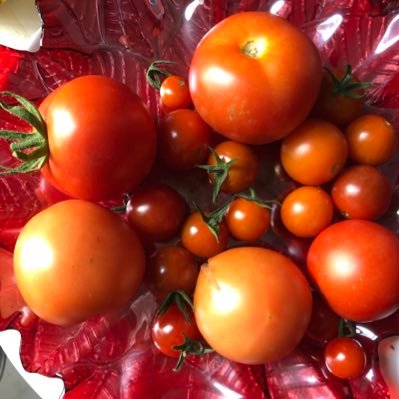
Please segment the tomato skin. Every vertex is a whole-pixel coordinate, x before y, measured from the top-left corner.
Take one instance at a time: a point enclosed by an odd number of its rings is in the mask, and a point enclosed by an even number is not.
[[[380,171],[373,166],[365,165],[355,165],[342,173],[335,181],[331,191],[331,194],[335,205],[346,218],[351,218],[371,220],[376,220],[383,216],[389,208],[393,194],[393,190],[387,177]]]
[[[344,379],[359,377],[365,369],[367,361],[366,354],[363,348],[356,340],[345,337],[340,337],[329,341],[325,348],[324,355],[325,363],[329,371],[335,376]]]
[[[354,219],[336,223],[326,228],[315,238],[310,247],[307,258],[307,268],[311,277],[331,308],[341,317],[358,322],[367,322],[381,319],[395,312],[399,307],[399,240],[393,232],[376,223],[364,220]]]
[[[136,234],[125,222],[112,212],[95,204],[81,200],[68,200],[56,204],[35,215],[23,228],[17,240],[14,255],[14,269],[18,288],[29,307],[40,317],[50,323],[62,325],[78,323],[93,315],[123,307],[133,298],[144,276],[145,260],[143,248]]]
[[[171,111],[183,108],[187,108],[191,106],[192,102],[187,80],[180,76],[176,75],[172,75],[165,78],[162,83],[160,89],[160,98],[161,106],[168,111]]]
[[[192,169],[195,165],[205,162],[208,156],[212,138],[212,133],[211,129],[202,119],[196,111],[185,109],[178,109],[165,116],[159,127],[159,135],[158,139],[159,145],[159,157],[166,166],[177,171]]]
[[[304,334],[310,319],[312,304],[312,297],[308,283],[299,269],[290,259],[272,250],[254,247],[241,247],[228,250],[213,257],[201,267],[194,295],[194,312],[198,327],[205,340],[218,353],[228,359],[246,364],[259,364],[280,359],[294,349]]]
[[[226,216],[226,221],[227,227],[231,235],[238,240],[251,242],[259,239],[266,233],[270,226],[271,220],[271,216],[270,211],[266,208],[261,206],[255,202],[242,198],[237,198],[231,203]]]
[[[335,177],[340,171],[346,162],[348,154],[348,146],[344,134],[334,125],[326,121],[318,119],[308,119],[287,137],[283,140],[280,153],[282,165],[290,177],[296,181],[304,185],[318,185],[326,183]]]
[[[215,26],[204,36],[194,52],[189,72],[189,86],[195,108],[206,122],[219,133],[232,140],[249,144],[263,144],[278,140],[285,136],[303,121],[309,113],[317,97],[321,81],[322,69],[320,57],[315,46],[305,34],[285,20],[266,12],[241,12],[228,17]]]
[[[288,194],[283,201],[281,207],[281,218],[284,225],[290,232],[299,237],[307,238],[315,236],[332,222],[334,212],[334,208],[332,200],[329,194],[319,187],[307,186],[301,186]]]
[[[398,145],[398,141],[397,134],[392,124],[380,115],[368,114],[355,119],[347,128],[345,133],[349,146],[349,155],[351,159],[358,163],[373,165],[378,165],[383,163],[391,157],[397,149]]]
[[[148,174],[155,158],[156,142],[156,133],[154,121],[139,97],[126,86],[115,80],[104,76],[90,75],[73,79],[57,89],[50,99],[42,104],[42,112],[47,125],[49,157],[41,172],[54,186],[72,197],[95,201],[110,199],[115,199],[124,193],[132,191]]]

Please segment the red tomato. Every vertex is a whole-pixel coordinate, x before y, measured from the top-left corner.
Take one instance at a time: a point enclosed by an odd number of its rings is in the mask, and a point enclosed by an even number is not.
[[[307,186],[302,186],[292,191],[283,201],[281,207],[281,218],[284,225],[290,232],[299,237],[314,237],[332,222],[334,212],[334,208],[332,200],[329,194],[319,187]]]
[[[132,226],[143,239],[155,241],[166,241],[178,234],[183,223],[188,209],[186,202],[180,194],[174,189],[164,184],[158,183],[144,186],[133,193],[126,207],[126,215],[128,223]]]
[[[159,127],[159,135],[158,139],[159,145],[159,155],[164,164],[170,168],[176,170],[185,170],[193,168],[196,165],[205,162],[208,156],[212,138],[212,133],[211,129],[201,118],[196,111],[185,109],[179,109],[168,114],[162,121]]]
[[[330,306],[337,314],[346,319],[358,322],[366,322],[381,319],[395,312],[399,307],[399,240],[393,232],[378,224],[368,221],[354,219],[336,223],[328,227],[315,238],[310,247],[307,258],[307,267],[311,277]]]
[[[391,157],[397,149],[398,143],[397,133],[391,123],[381,116],[372,114],[361,116],[352,122],[346,129],[346,136],[349,146],[349,155],[352,160],[359,163],[373,165],[378,165],[383,163]]]
[[[204,220],[200,212],[196,211],[189,216],[184,223],[181,233],[181,238],[183,246],[196,256],[203,258],[207,258],[215,255],[225,250],[228,240],[228,233],[225,221],[222,221],[219,227],[219,236],[218,240],[211,231]]]
[[[147,265],[147,276],[151,287],[160,298],[164,297],[172,291],[182,290],[188,295],[192,294],[194,290],[198,273],[198,268],[195,260],[192,254],[184,248],[175,246],[169,246],[160,248],[151,256]]]
[[[331,191],[331,194],[335,205],[346,218],[352,218],[360,219],[375,220],[383,216],[390,206],[393,192],[388,178],[380,171],[373,166],[365,165],[356,165],[343,172],[335,181]]]
[[[46,121],[49,151],[49,156],[47,162],[42,169],[43,174],[55,187],[73,197],[90,200],[98,200],[113,199],[135,188],[146,176],[149,172],[155,156],[156,136],[154,121],[139,97],[126,86],[116,80],[102,76],[83,76],[70,81],[56,90],[49,100],[45,101],[40,108]]]
[[[271,220],[271,215],[269,209],[266,208],[253,201],[242,198],[236,198],[230,205],[226,217],[226,221],[227,227],[231,235],[238,240],[247,241],[255,241],[261,238],[266,233],[270,226]]]
[[[361,345],[356,340],[345,337],[339,337],[328,342],[324,352],[324,357],[325,363],[329,371],[335,376],[339,378],[346,379],[358,377],[362,374],[365,369],[367,360],[365,351]]]
[[[187,80],[180,76],[176,75],[170,75],[163,80],[160,89],[160,100],[161,104],[167,111],[171,111],[183,108],[187,108],[191,106],[192,102]]]
[[[321,60],[316,48],[308,37],[296,27],[283,19],[266,12],[241,12],[224,19],[205,35],[195,50],[191,63],[189,74],[190,91],[195,108],[206,122],[219,133],[235,141],[251,144],[260,144],[272,142],[286,136],[307,117],[318,95],[322,73]]]
[[[48,322],[61,325],[77,323],[86,319],[93,315],[116,309],[126,305],[134,296],[142,280],[144,274],[145,260],[143,248],[136,234],[127,224],[111,211],[92,203],[81,200],[68,200],[56,204],[35,215],[23,228],[17,240],[14,255],[14,268],[18,287],[28,306],[40,317]]]
[[[272,250],[253,247],[241,247],[228,250],[211,258],[201,267],[194,295],[194,312],[198,327],[204,338],[215,351],[228,359],[245,364],[260,364],[280,359],[292,351],[303,337],[310,319],[312,304],[312,297],[306,278],[290,259]]]
[[[340,171],[346,162],[348,154],[348,147],[343,133],[334,125],[326,121],[315,119],[308,119],[287,137],[283,140],[281,148],[281,161],[285,170],[291,178],[305,185],[318,185],[326,183],[335,177]]]

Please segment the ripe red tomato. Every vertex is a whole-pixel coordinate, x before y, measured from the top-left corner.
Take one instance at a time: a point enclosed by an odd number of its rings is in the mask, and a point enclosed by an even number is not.
[[[60,87],[39,108],[46,122],[49,150],[48,159],[41,172],[55,187],[73,197],[95,201],[116,198],[124,193],[132,191],[148,174],[155,158],[156,136],[154,121],[139,97],[126,86],[116,80],[102,76],[93,75],[76,78]]]
[[[388,178],[380,171],[373,166],[365,165],[355,165],[342,173],[335,181],[331,191],[331,194],[335,205],[346,218],[352,218],[360,219],[375,220],[383,216],[388,209],[391,202],[393,191]]]
[[[201,267],[194,294],[194,312],[198,327],[204,338],[215,351],[228,359],[246,364],[259,364],[280,359],[294,349],[303,336],[310,319],[312,304],[312,297],[306,278],[290,259],[274,251],[262,248],[250,247],[241,247],[228,250],[213,257]]]
[[[349,146],[349,155],[351,159],[358,163],[373,165],[378,165],[383,163],[389,159],[394,153],[398,146],[398,141],[397,134],[392,124],[380,115],[371,114],[364,115],[354,120],[346,129],[346,136]]]
[[[334,210],[333,202],[329,194],[319,187],[307,186],[303,186],[291,191],[283,201],[281,207],[281,219],[284,225],[290,232],[299,237],[314,237],[331,223],[333,218]]]
[[[315,238],[310,247],[307,258],[307,267],[311,277],[330,306],[337,314],[346,319],[358,322],[367,322],[384,318],[399,309],[399,240],[393,232],[378,224],[364,220],[353,219],[335,223],[325,229]]]
[[[126,213],[127,221],[144,240],[161,241],[169,240],[178,234],[186,216],[188,208],[186,203],[182,196],[174,189],[167,185],[159,183],[154,183],[140,188],[135,192],[132,195],[126,206]]]
[[[365,350],[363,348],[356,340],[345,337],[339,337],[329,341],[325,348],[324,355],[325,364],[330,372],[336,377],[344,379],[354,378],[360,376],[365,369],[367,361]]]
[[[160,89],[160,98],[161,106],[167,110],[167,111],[171,111],[184,108],[187,108],[191,106],[192,102],[187,80],[180,76],[176,75],[170,75],[163,80]]]
[[[194,290],[198,273],[198,268],[195,260],[192,254],[184,248],[176,246],[168,246],[160,248],[150,257],[146,271],[150,286],[157,295],[162,298],[173,291],[182,290],[188,295],[192,294]]]
[[[201,116],[211,127],[224,136],[236,141],[251,144],[263,144],[277,140],[287,135],[307,117],[318,95],[322,73],[321,60],[316,48],[308,37],[296,27],[283,19],[266,12],[241,12],[224,19],[205,35],[195,50],[191,63],[189,74],[189,85],[194,106]]]
[[[228,230],[233,237],[238,240],[251,242],[259,239],[266,233],[270,226],[271,220],[271,215],[269,209],[266,208],[253,201],[242,198],[236,198],[230,205],[226,217],[226,222]]]
[[[136,234],[125,222],[112,212],[95,204],[81,200],[68,200],[56,204],[35,215],[24,227],[19,235],[14,252],[14,268],[17,285],[24,299],[33,312],[48,322],[62,325],[80,322],[96,314],[106,312],[126,305],[134,296],[142,280],[144,274],[145,260],[143,248]]]
[[[196,256],[203,258],[208,258],[217,254],[226,249],[228,240],[228,232],[224,219],[220,224],[219,229],[218,240],[211,231],[204,220],[200,212],[196,211],[191,214],[186,220],[181,231],[181,239],[183,246]]]
[[[283,140],[280,153],[282,165],[290,177],[300,183],[307,185],[318,185],[326,183],[335,177],[340,171],[346,162],[348,154],[348,146],[344,134],[334,125],[329,122],[317,119],[308,119],[288,136]]]
[[[195,111],[186,109],[179,109],[170,113],[160,122],[158,139],[159,149],[159,155],[164,164],[170,168],[176,170],[185,170],[193,168],[196,165],[205,162],[208,156],[212,138],[212,132],[210,128]]]

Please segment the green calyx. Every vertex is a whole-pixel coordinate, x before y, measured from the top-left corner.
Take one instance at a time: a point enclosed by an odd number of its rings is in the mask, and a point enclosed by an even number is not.
[[[30,102],[21,96],[10,92],[0,92],[0,97],[12,97],[17,103],[17,105],[8,105],[5,101],[0,101],[0,108],[12,115],[27,122],[32,128],[32,132],[28,133],[26,132],[7,130],[0,130],[0,138],[4,139],[10,143],[10,150],[13,156],[23,163],[11,168],[0,166],[0,174],[4,175],[34,172],[40,170],[45,163],[47,159],[49,151],[47,137],[47,131],[45,121],[36,107]]]
[[[245,200],[254,202],[259,206],[263,208],[266,208],[270,210],[273,208],[272,204],[279,204],[279,202],[275,200],[271,200],[267,201],[263,200],[260,198],[252,187],[248,188],[248,193],[240,193],[235,197],[239,198],[246,199]]]
[[[157,61],[153,61],[147,70],[146,75],[146,79],[150,86],[157,90],[160,90],[161,85],[164,78],[172,75],[172,73],[171,73],[165,69],[161,68],[160,65],[163,65],[174,64],[175,62],[167,60],[155,60]]]
[[[333,83],[334,88],[332,92],[333,96],[343,95],[343,96],[355,99],[360,99],[364,97],[364,90],[372,86],[372,82],[358,82],[353,80],[352,67],[347,63],[344,76],[339,80],[329,68],[325,67],[324,68],[329,75]]]
[[[157,315],[161,315],[165,313],[170,306],[175,303],[184,316],[185,320],[190,323],[190,319],[187,307],[191,308],[193,311],[193,304],[190,298],[184,291],[180,290],[176,290],[171,292],[167,295],[157,311]]]

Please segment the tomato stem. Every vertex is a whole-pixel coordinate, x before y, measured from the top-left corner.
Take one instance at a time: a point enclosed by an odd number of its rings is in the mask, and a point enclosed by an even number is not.
[[[255,190],[253,190],[255,189],[251,187],[248,189],[249,193],[240,193],[236,195],[236,198],[241,198],[246,200],[255,202],[255,203],[261,207],[266,208],[270,210],[272,210],[274,204],[276,204],[280,205],[280,202],[274,199],[272,200],[267,201],[263,200],[257,195]]]
[[[157,311],[157,315],[161,315],[165,313],[167,309],[171,306],[172,303],[176,303],[177,306],[184,316],[187,322],[190,322],[190,318],[187,309],[188,305],[193,311],[193,304],[190,298],[184,291],[180,290],[176,290],[169,293],[166,297]]]
[[[219,242],[219,237],[220,225],[233,199],[233,198],[226,203],[222,206],[206,214],[203,211],[196,203],[195,205],[196,209],[200,212],[202,218],[211,232]]]
[[[175,64],[175,62],[167,60],[155,60],[157,61],[153,61],[147,70],[146,75],[146,79],[150,86],[157,90],[160,90],[161,85],[164,78],[172,75],[172,73],[171,73],[165,69],[158,67],[158,65],[171,64]]]

